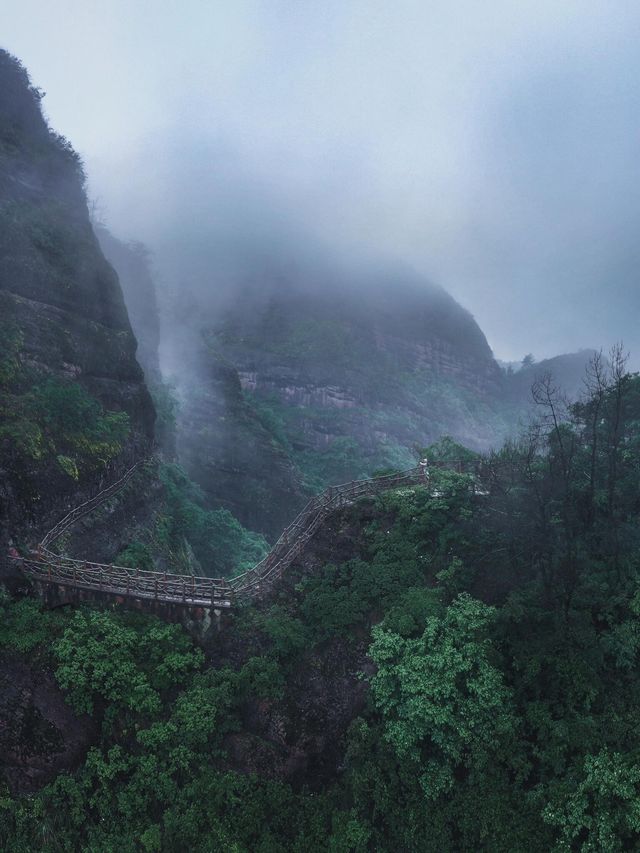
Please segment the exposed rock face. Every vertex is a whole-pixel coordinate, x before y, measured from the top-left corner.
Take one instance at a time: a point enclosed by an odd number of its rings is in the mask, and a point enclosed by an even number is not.
[[[287,683],[288,699],[286,705],[265,700],[251,704],[244,713],[244,732],[229,737],[227,744],[232,766],[238,770],[318,789],[335,777],[344,758],[344,738],[351,722],[365,709],[369,687],[361,676],[362,672],[372,673],[372,665],[366,654],[366,641],[356,645],[333,640],[307,656]]]
[[[301,508],[303,495],[326,484],[369,475],[381,466],[408,467],[415,462],[414,450],[448,434],[471,447],[485,448],[497,442],[508,428],[500,406],[505,378],[475,320],[441,289],[399,276],[359,286],[331,282],[323,289],[305,289],[294,282],[268,282],[239,293],[206,334],[198,368],[182,387],[183,409],[179,425],[179,455],[190,474],[216,500],[229,505],[243,522],[273,535]]]
[[[36,791],[52,780],[62,771],[74,769],[83,761],[88,747],[97,736],[96,725],[89,717],[78,717],[66,702],[51,673],[32,665],[20,655],[6,652],[0,656],[0,774],[15,795]]]
[[[415,463],[415,450],[448,435],[471,449],[488,450],[517,433],[531,408],[531,386],[538,374],[550,369],[570,394],[577,392],[589,353],[562,356],[515,373],[503,370],[494,358],[485,337],[472,316],[443,291],[400,270],[363,282],[328,280],[321,286],[294,279],[270,279],[267,271],[259,283],[237,291],[223,309],[212,315],[201,351],[199,368],[183,388],[184,412],[179,426],[181,454],[190,473],[216,501],[233,501],[234,511],[259,529],[275,533],[273,515],[267,524],[259,501],[252,499],[260,483],[271,492],[270,470],[278,470],[274,495],[287,510],[279,519],[291,518],[303,501],[298,495],[328,484],[366,476],[383,467],[408,467]],[[240,484],[246,476],[256,479],[255,486],[235,492],[228,473]],[[291,463],[283,478],[282,459]]]
[[[253,392],[275,392],[284,402],[340,408],[396,402],[409,379],[414,378],[426,384],[440,380],[492,396],[501,390],[502,374],[483,335],[473,318],[443,291],[422,281],[419,285],[399,278],[360,292],[340,291],[329,285],[324,292],[298,292],[290,285],[259,294],[249,291],[238,295],[237,306],[232,307],[215,330],[212,345],[238,368],[244,387]]]
[[[138,343],[137,358],[144,371],[148,383],[156,383],[160,381],[159,351],[160,337],[160,327],[155,284],[151,274],[148,252],[143,244],[134,242],[125,243],[115,237],[104,226],[97,226],[95,230],[102,250],[105,256],[115,269],[122,289],[130,321]]]
[[[152,443],[155,413],[136,355],[136,344],[116,274],[103,255],[90,224],[81,165],[67,141],[50,131],[41,113],[39,93],[30,86],[27,74],[18,61],[0,50],[0,322],[20,335],[20,361],[34,383],[52,379],[77,383],[107,411],[127,413],[130,427],[121,455],[112,461],[110,470],[83,471],[72,477],[52,461],[33,454],[18,457],[5,443],[0,494],[5,495],[5,518],[0,526],[13,531],[54,519],[70,501],[77,503],[85,490],[94,488],[100,477],[114,476],[136,457],[147,453]],[[0,542],[0,553],[6,553],[6,543]]]
[[[362,674],[372,675],[376,669],[367,654],[370,638],[368,629],[359,629],[348,638],[335,636],[305,650],[287,679],[286,699],[281,701],[257,700],[248,703],[244,710],[242,732],[228,736],[227,745],[231,766],[236,770],[320,789],[339,772],[344,759],[346,733],[351,723],[366,708],[368,685]],[[317,574],[327,563],[367,557],[365,526],[381,516],[373,501],[362,501],[334,513],[307,545],[301,557],[276,584],[260,606],[267,608],[276,603],[285,608],[290,615],[298,617],[297,607],[302,598],[298,588],[301,580]],[[209,639],[209,652],[217,665],[231,664],[238,667],[251,656],[265,653],[264,638],[236,633],[232,614],[230,623],[218,634]]]

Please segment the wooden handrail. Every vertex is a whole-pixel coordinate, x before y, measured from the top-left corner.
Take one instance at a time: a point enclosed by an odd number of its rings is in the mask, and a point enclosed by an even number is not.
[[[429,484],[428,474],[423,466],[398,473],[331,486],[310,500],[290,525],[286,527],[268,554],[253,567],[230,579],[162,572],[84,561],[55,554],[50,548],[68,528],[123,489],[146,459],[136,463],[120,479],[72,510],[47,533],[35,552],[29,558],[15,557],[26,575],[37,580],[88,590],[96,589],[114,595],[182,604],[221,607],[231,607],[236,601],[249,599],[264,592],[299,556],[304,546],[336,508],[344,506],[365,495],[376,495],[382,491],[404,485]],[[431,463],[431,467],[451,467],[453,463]]]

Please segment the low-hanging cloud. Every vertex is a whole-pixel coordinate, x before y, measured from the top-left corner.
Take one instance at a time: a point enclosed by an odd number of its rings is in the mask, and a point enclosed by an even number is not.
[[[266,258],[287,268],[302,263],[309,270],[340,258],[354,265],[378,255],[396,256],[452,292],[476,316],[499,356],[516,357],[530,350],[540,356],[623,339],[630,349],[640,352],[637,230],[640,210],[640,55],[637,50],[640,7],[625,0],[582,2],[437,2],[357,0],[319,4],[239,0],[233,3],[186,2],[89,4],[66,0],[48,9],[36,0],[24,0],[4,14],[5,47],[20,56],[48,95],[44,102],[54,127],[68,135],[87,161],[91,190],[104,208],[109,225],[121,236],[143,239],[154,252],[160,277],[169,290],[215,293]],[[45,35],[66,12],[71,24],[55,46]]]

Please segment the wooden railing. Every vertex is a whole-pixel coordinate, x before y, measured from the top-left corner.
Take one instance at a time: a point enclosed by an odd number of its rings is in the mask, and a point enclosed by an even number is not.
[[[56,524],[45,536],[40,544],[41,550],[47,550],[48,546],[57,540],[69,527],[107,501],[113,496],[122,490],[142,465],[150,460],[143,459],[134,464],[122,477],[94,496],[73,509]]]
[[[364,496],[373,496],[393,488],[430,483],[426,467],[422,465],[404,472],[351,482],[327,488],[322,494],[311,499],[292,523],[283,532],[267,556],[254,567],[231,579],[192,576],[136,569],[69,558],[52,552],[51,546],[72,525],[112,497],[126,485],[146,460],[142,460],[135,465],[119,480],[67,514],[43,539],[37,550],[28,557],[13,557],[28,577],[34,580],[119,596],[153,600],[180,605],[228,608],[240,601],[261,597],[301,554],[309,541],[330,514]],[[431,466],[461,468],[454,463]]]
[[[283,532],[267,556],[253,568],[231,579],[229,583],[237,599],[256,597],[268,589],[301,554],[306,544],[318,530],[329,515],[339,508],[347,505],[361,497],[377,495],[392,488],[428,482],[425,469],[418,467],[398,474],[394,474],[352,482],[327,488],[322,494],[311,499],[292,523]]]

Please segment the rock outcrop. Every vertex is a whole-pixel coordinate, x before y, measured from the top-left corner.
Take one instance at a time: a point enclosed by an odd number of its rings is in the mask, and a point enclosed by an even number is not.
[[[117,273],[131,324],[138,343],[137,359],[144,371],[147,382],[151,384],[159,383],[161,377],[159,360],[160,328],[156,289],[151,272],[149,254],[144,245],[138,242],[124,242],[115,237],[106,227],[99,225],[94,228],[102,251]]]
[[[14,794],[25,794],[38,790],[66,770],[73,770],[83,761],[88,747],[97,739],[98,729],[96,722],[87,716],[79,717],[67,703],[51,672],[14,652],[4,651],[0,656],[0,776]]]
[[[41,112],[41,93],[31,85],[26,70],[9,54],[0,50],[0,332],[4,340],[0,415],[2,455],[0,493],[4,516],[0,523],[6,541],[0,542],[1,559],[5,559],[7,535],[31,536],[29,532],[56,517],[70,503],[75,504],[104,478],[114,476],[152,446],[155,412],[136,355],[136,344],[116,274],[103,255],[89,220],[82,164],[68,142],[50,130]],[[73,433],[79,456],[91,456],[91,463],[81,464],[69,451],[61,451],[52,440],[54,429]],[[117,442],[108,435],[111,426],[118,435]],[[84,414],[74,416],[71,403]],[[102,430],[95,428],[100,417]]]
[[[215,501],[228,504],[245,524],[273,534],[302,506],[304,496],[329,484],[367,476],[381,467],[409,467],[415,463],[415,446],[424,446],[447,434],[478,450],[496,444],[509,428],[501,403],[505,378],[475,320],[442,290],[400,274],[375,283],[329,282],[324,289],[306,289],[294,281],[264,281],[239,293],[203,334],[198,365],[181,385],[183,405],[178,427],[180,456],[190,474]]]

